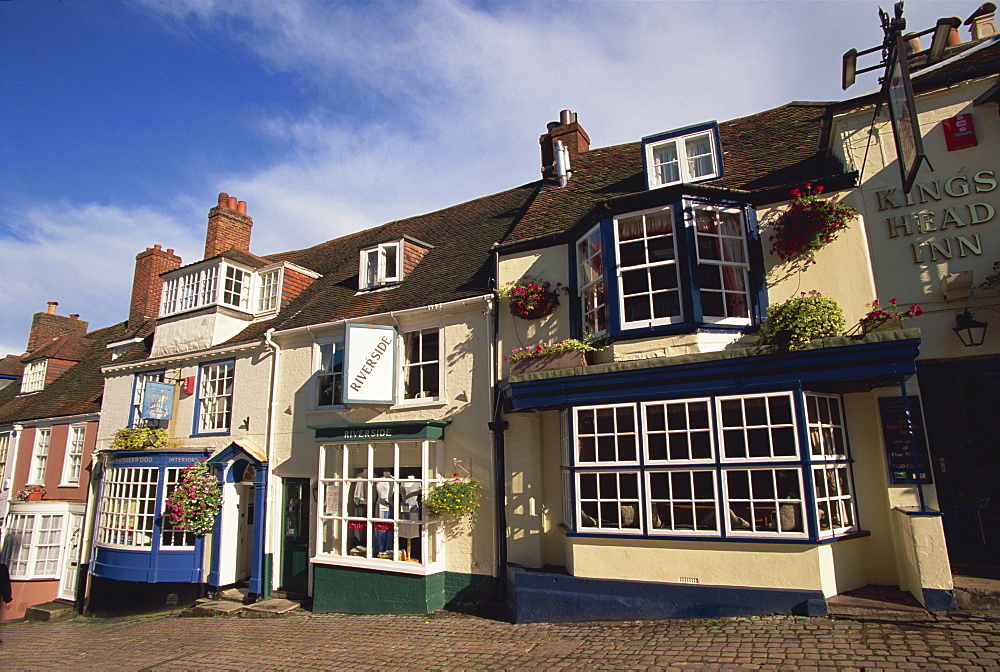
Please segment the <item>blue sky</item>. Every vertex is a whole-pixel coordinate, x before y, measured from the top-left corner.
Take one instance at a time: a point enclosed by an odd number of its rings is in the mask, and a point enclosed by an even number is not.
[[[246,201],[255,223],[251,251],[260,254],[300,248],[397,218],[421,214],[539,178],[538,137],[563,108],[576,111],[595,147],[633,141],[650,134],[712,119],[728,120],[796,100],[837,100],[846,95],[839,89],[841,54],[851,47],[865,48],[881,42],[877,1],[671,1],[337,2],[322,0],[0,0],[0,315],[0,354],[23,352],[32,314],[57,300],[60,314],[78,313],[94,328],[125,320],[135,254],[154,244],[176,249],[186,263],[201,258],[207,212],[221,190]],[[911,31],[931,27],[940,16],[969,16],[979,0],[907,0],[905,12]],[[854,95],[875,86],[875,74],[868,74],[849,92]]]

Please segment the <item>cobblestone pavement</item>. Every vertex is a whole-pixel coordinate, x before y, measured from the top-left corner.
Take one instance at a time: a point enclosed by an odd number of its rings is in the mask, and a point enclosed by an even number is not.
[[[223,618],[180,618],[164,615],[101,620],[78,617],[56,622],[19,622],[0,624],[0,670],[109,670],[408,669],[720,669],[793,669],[797,670],[906,669],[963,670],[1000,669],[1000,616],[949,616],[926,621],[896,622],[787,617],[699,619],[667,621],[516,625],[445,612],[424,616],[373,616],[315,615],[303,612],[279,619]]]

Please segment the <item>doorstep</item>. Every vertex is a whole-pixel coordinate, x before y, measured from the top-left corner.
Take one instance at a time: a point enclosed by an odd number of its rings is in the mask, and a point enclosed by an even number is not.
[[[51,621],[70,616],[75,613],[74,606],[70,603],[59,601],[52,601],[31,606],[27,608],[24,615],[25,620],[42,621]]]
[[[862,617],[886,620],[933,620],[933,616],[910,594],[890,586],[869,585],[826,599],[830,617],[858,618]]]

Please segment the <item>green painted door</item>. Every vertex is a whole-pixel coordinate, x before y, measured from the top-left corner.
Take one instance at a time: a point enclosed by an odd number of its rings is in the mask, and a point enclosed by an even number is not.
[[[281,587],[285,590],[305,594],[308,589],[310,516],[310,479],[291,478],[284,480],[283,500],[284,512],[281,579]]]

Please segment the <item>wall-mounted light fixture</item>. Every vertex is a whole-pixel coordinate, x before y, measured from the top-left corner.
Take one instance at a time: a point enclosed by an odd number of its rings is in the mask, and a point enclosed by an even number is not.
[[[979,346],[983,344],[988,323],[976,321],[967,307],[963,313],[956,315],[956,326],[952,329],[959,337],[966,347],[972,347]]]

